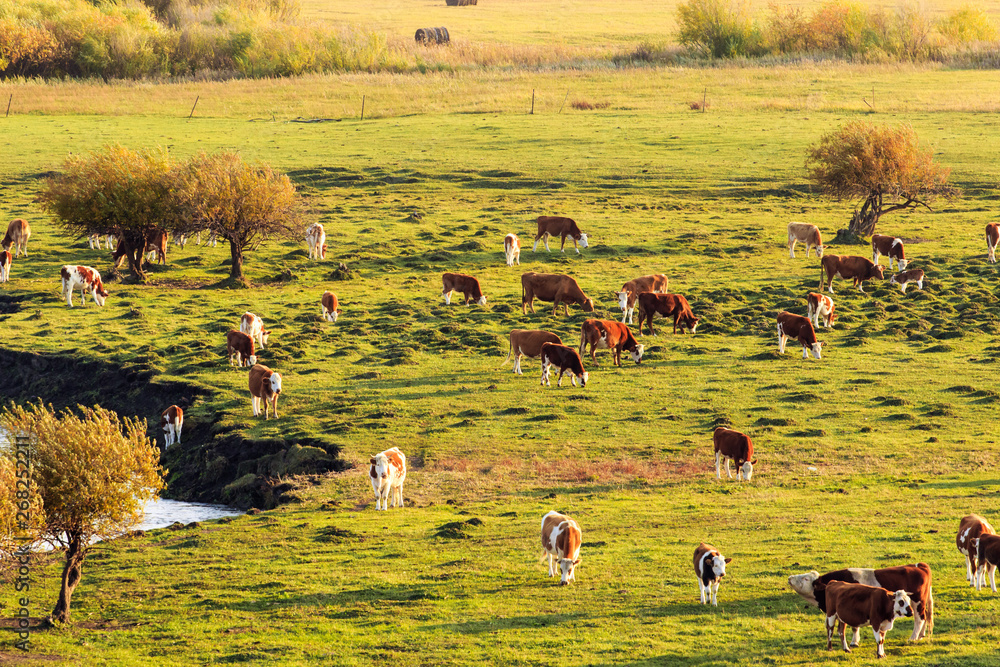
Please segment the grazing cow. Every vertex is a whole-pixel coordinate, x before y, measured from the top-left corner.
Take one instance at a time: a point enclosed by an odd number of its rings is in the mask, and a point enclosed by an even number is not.
[[[18,258],[23,250],[24,257],[27,257],[27,243],[31,234],[30,226],[26,220],[18,218],[10,222],[5,235],[0,244],[3,250],[11,250],[12,245],[14,248],[14,257]]]
[[[820,232],[817,226],[809,223],[792,222],[787,225],[788,235],[788,245],[790,257],[794,259],[794,248],[797,242],[801,242],[806,245],[806,258],[809,254],[810,246],[815,247],[817,257],[822,258],[824,249],[822,243]]]
[[[664,274],[654,274],[636,278],[624,284],[621,290],[614,293],[623,312],[622,323],[626,323],[626,316],[629,324],[633,324],[633,317],[639,294],[644,292],[663,293],[668,293],[669,280]]]
[[[309,259],[325,259],[327,249],[325,232],[323,226],[319,223],[314,223],[307,228],[305,237],[309,248]]]
[[[988,261],[992,263],[996,263],[995,250],[1000,240],[1000,226],[996,223],[988,223],[986,226],[986,239],[988,254]]]
[[[683,335],[685,326],[694,334],[700,318],[695,317],[688,302],[684,296],[677,294],[660,294],[645,292],[640,294],[638,298],[639,310],[639,322],[638,329],[641,336],[644,318],[648,324],[650,335],[655,335],[652,323],[654,314],[658,313],[666,317],[673,317],[673,333],[676,335],[678,324],[682,324],[681,329]]]
[[[259,416],[261,404],[262,402],[266,420],[268,418],[268,403],[272,406],[275,418],[277,418],[277,401],[282,389],[282,382],[280,374],[261,364],[254,364],[249,371],[249,389],[251,393],[251,399],[254,416]]]
[[[827,650],[832,650],[832,640],[834,628],[838,621],[842,647],[845,652],[850,652],[846,638],[846,627],[849,626],[856,630],[862,625],[871,624],[876,641],[876,658],[884,658],[884,642],[886,633],[892,629],[895,619],[912,615],[912,602],[907,592],[901,589],[892,592],[880,587],[840,581],[833,581],[828,584],[817,586],[825,588],[826,610],[826,628],[828,639]]]
[[[520,242],[518,236],[512,233],[507,235],[504,240],[504,247],[507,266],[512,267],[515,263],[519,266]]]
[[[973,546],[972,541],[984,535],[993,535],[997,533],[985,518],[975,514],[966,515],[961,521],[956,539],[956,545],[960,553],[966,556],[967,570],[967,580],[973,588],[980,584],[974,577],[978,577],[978,550]]]
[[[165,264],[166,260],[166,252],[168,243],[166,230],[161,229],[154,229],[147,232],[145,251],[149,262],[155,262],[159,264]]]
[[[621,367],[621,356],[622,350],[627,350],[635,363],[640,364],[644,349],[644,345],[638,344],[627,325],[614,321],[587,319],[582,325],[579,351],[580,355],[585,354],[585,347],[589,344],[593,363],[597,366],[595,349],[612,349],[614,365]]]
[[[90,249],[101,249],[101,242],[100,235],[95,233],[89,236],[88,239]]]
[[[81,290],[81,305],[85,305],[86,290],[89,290],[93,300],[98,306],[103,306],[108,293],[103,285],[99,272],[91,267],[82,266],[64,265],[61,270],[62,294],[68,305],[72,307],[73,292],[78,285]]]
[[[568,217],[552,216],[538,216],[537,221],[537,232],[534,240],[533,251],[537,249],[538,240],[543,240],[546,251],[550,251],[548,244],[549,237],[559,236],[561,240],[561,251],[564,251],[566,237],[572,237],[578,255],[581,247],[588,248],[588,240],[587,235],[581,232],[576,222]]]
[[[835,277],[846,279],[853,279],[855,286],[863,293],[863,282],[874,278],[883,279],[883,267],[875,264],[866,258],[854,256],[832,255],[826,255],[821,260],[821,279],[819,289],[823,290],[824,283],[828,284],[829,293],[834,293],[832,282]]]
[[[443,276],[443,289],[442,293],[444,297],[445,303],[450,305],[451,295],[453,291],[463,294],[465,301],[465,305],[469,305],[470,301],[474,301],[479,305],[486,305],[487,300],[481,289],[479,281],[474,277],[468,275],[455,273],[445,273]]]
[[[834,313],[834,303],[831,298],[822,294],[814,292],[810,292],[807,296],[807,306],[808,318],[812,321],[814,328],[819,327],[819,318],[823,317],[824,327],[831,328],[836,316]]]
[[[403,485],[406,475],[406,457],[396,446],[370,457],[370,480],[377,499],[376,510],[389,510],[389,498],[391,493],[393,507],[403,507]]]
[[[226,334],[227,344],[227,354],[231,365],[236,365],[241,367],[252,366],[257,363],[257,358],[255,354],[255,348],[254,339],[250,336],[243,332],[232,329]]]
[[[165,435],[165,442],[164,449],[175,443],[180,444],[181,440],[181,434],[183,423],[183,410],[176,405],[171,405],[161,414],[161,428]]]
[[[733,558],[724,558],[718,550],[711,545],[702,542],[694,551],[694,568],[698,582],[701,600],[701,604],[708,604],[710,600],[713,606],[717,606],[717,592],[722,579],[726,573],[726,564],[731,562]]]
[[[0,283],[9,281],[9,274],[13,258],[12,254],[8,250],[0,251]]]
[[[175,245],[181,248],[185,248],[186,244],[189,239],[189,235],[185,232],[176,232],[176,230],[173,234],[173,241]]]
[[[261,318],[253,313],[248,311],[241,316],[240,327],[240,331],[244,333],[257,341],[260,349],[264,349],[269,337],[270,331],[265,329]]]
[[[501,366],[502,367],[514,356],[513,372],[522,376],[521,361],[522,357],[536,359],[541,357],[541,348],[544,343],[553,343],[559,345],[563,344],[561,338],[556,334],[541,330],[526,330],[514,329],[509,333],[510,345],[508,354]]]
[[[545,386],[551,386],[550,380],[551,368],[554,364],[560,371],[558,378],[557,386],[561,386],[561,381],[564,373],[569,371],[571,376],[571,383],[575,387],[577,378],[581,379],[581,387],[585,387],[590,375],[584,369],[582,360],[577,350],[565,345],[546,342],[542,344],[541,350],[542,368],[542,377],[541,384]]]
[[[749,482],[752,478],[753,466],[758,462],[754,456],[754,447],[751,439],[746,435],[738,431],[718,426],[713,432],[713,442],[717,475],[717,479],[721,479],[721,466],[724,459],[728,478],[733,478],[730,468],[730,460],[734,461],[737,468],[737,481],[744,479]]]
[[[978,592],[985,585],[987,572],[989,575],[992,592],[998,592],[995,580],[995,573],[1000,561],[1000,536],[993,534],[984,534],[977,538],[972,539],[971,544],[976,551],[978,566],[976,574],[976,588]]]
[[[579,526],[576,521],[555,511],[551,511],[543,516],[541,526],[542,560],[548,559],[549,577],[555,576],[555,562],[558,561],[561,574],[560,585],[568,585],[570,580],[575,581],[575,568],[581,561],[579,554],[582,543],[582,534]]]
[[[783,355],[788,338],[796,338],[803,347],[803,358],[807,359],[810,353],[818,360],[821,356],[821,348],[826,343],[817,341],[815,332],[812,323],[809,318],[784,311],[777,316],[777,328],[779,343],[779,353]]]
[[[904,245],[900,238],[877,234],[873,234],[871,238],[872,250],[873,257],[872,262],[878,265],[878,259],[880,255],[884,255],[890,259],[890,270],[892,270],[894,260],[900,271],[905,270],[908,261],[905,257]]]
[[[554,303],[553,316],[557,313],[558,304],[562,303],[564,307],[564,314],[568,315],[568,305],[572,303],[581,306],[585,312],[594,312],[594,301],[585,295],[574,278],[561,274],[546,274],[530,272],[522,274],[521,278],[522,286],[522,313],[525,314],[529,305],[534,314],[533,300],[537,298],[542,301],[550,301]]]
[[[206,247],[209,246],[216,247],[217,243],[217,232],[213,230],[203,230],[208,232],[209,236],[205,243]],[[202,230],[198,230],[196,237],[196,243],[200,246],[202,242],[201,238]]]
[[[341,311],[337,296],[333,293],[329,291],[325,291],[321,298],[321,303],[324,319],[331,322],[336,322]]]
[[[790,575],[788,581],[792,589],[812,604],[824,611],[828,611],[823,587],[831,582],[846,582],[879,587],[889,590],[907,590],[910,597],[914,628],[909,641],[916,641],[933,632],[933,608],[932,573],[929,565],[925,563],[877,569],[857,568],[849,568],[829,572],[821,576],[815,571],[797,575]],[[859,631],[855,629],[852,645],[859,646]]]
[[[901,292],[905,294],[908,284],[912,282],[917,284],[918,289],[922,290],[924,277],[924,273],[920,268],[907,271],[903,271],[890,277],[889,284],[900,284]]]

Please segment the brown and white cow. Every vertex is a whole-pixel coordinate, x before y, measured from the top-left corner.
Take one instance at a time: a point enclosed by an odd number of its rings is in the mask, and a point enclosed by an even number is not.
[[[1000,240],[1000,226],[996,223],[988,223],[985,230],[988,255],[988,261],[992,263],[996,263],[995,250]]]
[[[694,567],[699,586],[701,604],[706,604],[710,601],[713,606],[717,606],[717,592],[722,579],[726,573],[726,564],[731,562],[733,558],[724,558],[717,548],[703,542],[694,550]]]
[[[639,294],[646,292],[668,294],[669,279],[664,274],[655,274],[639,277],[625,283],[620,291],[614,293],[623,312],[622,323],[626,323],[626,316],[629,324],[633,324],[633,317]]]
[[[836,316],[834,313],[835,305],[831,298],[820,293],[811,292],[807,294],[807,308],[808,318],[813,324],[814,328],[818,327],[820,317],[823,317],[824,327],[831,328]]]
[[[402,508],[404,504],[403,497],[403,486],[407,472],[405,455],[396,446],[370,457],[370,480],[377,499],[376,510],[388,510],[390,494],[392,498],[392,506]]]
[[[700,318],[694,316],[690,306],[685,297],[679,294],[660,294],[645,292],[640,294],[638,298],[639,310],[639,320],[638,329],[641,336],[644,318],[647,321],[650,335],[655,335],[652,322],[654,314],[658,313],[666,317],[673,317],[673,333],[676,335],[678,324],[682,324],[680,332],[685,333],[684,329],[685,325],[694,335]]]
[[[314,223],[307,228],[305,236],[309,250],[309,259],[316,259],[318,260],[325,259],[327,247],[325,231],[322,224],[318,223]]]
[[[815,332],[809,318],[784,311],[777,316],[777,329],[780,354],[784,354],[786,344],[789,338],[793,338],[799,341],[803,349],[803,358],[808,359],[810,352],[817,360],[821,358],[821,350],[824,342],[817,341]]]
[[[548,244],[549,237],[559,236],[561,240],[561,251],[564,251],[565,242],[567,237],[572,238],[576,252],[580,254],[580,247],[588,248],[588,240],[587,235],[581,232],[576,222],[570,218],[558,216],[538,216],[537,221],[537,232],[534,240],[533,251],[537,249],[538,240],[543,240],[546,251],[550,251]]]
[[[521,358],[526,357],[538,360],[541,356],[541,348],[544,343],[553,343],[559,345],[563,344],[561,338],[553,333],[541,330],[526,330],[514,329],[509,333],[510,346],[507,356],[502,364],[501,368],[514,356],[513,373],[523,375],[521,367]]]
[[[561,274],[545,274],[533,272],[522,273],[522,313],[526,313],[529,306],[535,312],[533,304],[534,299],[553,302],[553,315],[557,314],[557,308],[561,302],[564,306],[564,314],[568,315],[568,304],[572,303],[581,306],[585,312],[594,312],[594,301],[585,295],[575,279],[567,275]]]
[[[175,443],[180,444],[183,424],[183,409],[176,405],[171,405],[161,414],[161,429],[164,433],[165,442],[164,449]]]
[[[817,257],[822,258],[824,249],[822,243],[820,232],[817,226],[809,223],[792,222],[787,225],[788,235],[788,245],[790,257],[794,259],[794,248],[797,242],[801,242],[806,245],[806,258],[809,254],[810,246],[815,247]]]
[[[580,387],[585,387],[589,378],[589,373],[584,370],[582,359],[577,351],[571,347],[547,342],[542,344],[541,352],[542,368],[542,374],[541,385],[550,386],[551,367],[556,366],[560,370],[556,386],[561,386],[563,375],[568,371],[571,376],[571,384],[576,387],[576,378],[580,378]]]
[[[451,295],[452,291],[460,293],[465,297],[465,305],[469,305],[470,301],[474,301],[479,305],[486,305],[487,300],[481,289],[479,281],[475,277],[463,274],[453,273],[445,273],[443,276],[443,289],[442,293],[444,297],[445,303],[450,305]]]
[[[905,252],[903,243],[900,238],[885,235],[873,234],[871,238],[872,252],[873,257],[872,262],[877,265],[880,254],[890,258],[890,270],[892,270],[894,260],[895,261],[899,271],[905,270],[908,261],[905,257]]]
[[[829,572],[821,576],[818,572],[813,571],[798,575],[791,575],[788,580],[791,588],[808,601],[822,610],[827,611],[824,586],[835,581],[853,583],[879,587],[889,590],[906,590],[911,600],[911,609],[914,620],[914,628],[909,641],[916,641],[933,632],[933,612],[934,606],[932,586],[932,573],[929,565],[925,563],[917,563],[908,565],[877,569],[859,568],[848,568]],[[855,629],[852,645],[859,646],[859,632]]]
[[[986,519],[976,514],[971,514],[962,518],[956,538],[956,545],[959,552],[966,556],[967,572],[967,580],[972,587],[977,587],[978,565],[978,550],[973,546],[972,541],[984,535],[993,535],[997,533]]]
[[[247,311],[241,316],[240,327],[240,331],[255,339],[261,350],[264,349],[269,337],[270,331],[265,329],[261,318],[252,312]]]
[[[917,283],[918,289],[922,290],[924,277],[924,272],[919,269],[911,269],[913,270],[903,271],[890,277],[889,284],[895,284],[900,285],[901,292],[905,294],[907,287],[909,283]]]
[[[829,293],[834,293],[832,282],[835,277],[846,279],[853,279],[855,286],[863,293],[863,282],[875,278],[884,279],[883,267],[877,265],[865,258],[856,256],[832,255],[826,255],[821,260],[821,279],[819,289],[823,290],[824,284],[828,284]]]
[[[989,574],[992,592],[997,592],[995,577],[996,570],[1000,563],[1000,535],[983,534],[978,538],[974,538],[971,543],[976,550],[978,565],[976,576],[976,588],[978,592],[985,585],[987,573]]]
[[[613,364],[620,367],[622,350],[628,351],[632,360],[639,365],[644,351],[644,346],[638,343],[627,325],[615,321],[588,319],[582,325],[579,351],[580,355],[584,355],[586,346],[590,344],[590,352],[593,363],[597,366],[595,349],[611,349],[613,356]]]
[[[582,533],[576,521],[556,511],[551,511],[542,517],[541,530],[542,560],[548,559],[549,577],[555,576],[555,563],[558,562],[561,575],[560,585],[567,585],[571,580],[575,582],[575,567],[582,561],[579,554],[582,543]]]
[[[227,354],[230,364],[242,367],[252,366],[257,363],[257,358],[255,354],[255,348],[254,339],[245,333],[232,329],[226,334],[227,344]]]
[[[0,283],[9,281],[9,274],[13,258],[12,254],[8,250],[0,251]]]
[[[25,257],[27,257],[27,244],[31,234],[30,225],[26,220],[19,218],[10,222],[5,235],[0,243],[0,247],[4,250],[10,251],[13,246],[15,258],[19,257],[22,251]]]
[[[72,299],[75,288],[79,287],[81,291],[81,305],[85,305],[86,299],[86,292],[89,290],[93,300],[98,306],[103,306],[108,293],[103,285],[99,272],[93,268],[84,266],[64,265],[61,269],[62,294],[68,305],[72,307]]]
[[[713,443],[717,475],[717,479],[721,479],[721,467],[724,459],[728,478],[733,478],[730,468],[730,460],[734,461],[737,468],[737,481],[744,479],[749,482],[752,478],[753,466],[758,462],[754,455],[754,447],[751,439],[741,432],[723,427],[717,427],[713,432]]]
[[[893,592],[883,588],[839,581],[834,581],[825,585],[826,611],[826,627],[828,639],[827,650],[832,650],[832,640],[834,628],[838,621],[842,647],[845,652],[850,652],[845,633],[847,625],[857,630],[862,625],[871,625],[876,641],[876,658],[884,658],[884,642],[886,633],[892,629],[895,619],[912,615],[911,599],[905,590],[898,589]]]
[[[519,266],[520,244],[518,236],[512,233],[506,235],[504,242],[505,257],[507,266],[512,267],[515,263]]]
[[[326,290],[321,297],[321,303],[324,319],[331,322],[336,322],[341,311],[339,307],[339,302],[336,294]]]
[[[154,229],[147,232],[145,251],[149,262],[155,261],[159,264],[166,264],[166,254],[168,242],[167,237],[167,232],[162,229]]]
[[[266,420],[268,417],[268,404],[273,408],[274,415],[277,419],[277,401],[282,389],[282,380],[280,374],[261,364],[256,364],[251,367],[248,375],[252,406],[254,416],[259,416],[262,402]]]

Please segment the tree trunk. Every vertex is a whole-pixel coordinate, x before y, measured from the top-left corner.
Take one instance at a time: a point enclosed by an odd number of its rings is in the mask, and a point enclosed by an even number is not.
[[[70,619],[70,608],[72,595],[82,576],[82,567],[86,556],[87,546],[82,535],[72,533],[66,553],[66,561],[61,580],[60,594],[56,605],[49,619],[51,623],[68,623]]]
[[[245,282],[243,274],[243,264],[244,260],[243,253],[243,248],[235,242],[230,239],[231,259],[231,268],[230,277],[235,280],[241,282]]]
[[[860,237],[870,237],[874,232],[880,216],[881,208],[880,202],[871,197],[865,201],[861,210],[854,212],[848,228],[849,232]]]
[[[123,240],[126,252],[125,256],[128,262],[130,272],[135,279],[139,282],[147,282],[148,276],[142,267],[144,259],[145,240],[137,247],[132,246],[127,240]]]

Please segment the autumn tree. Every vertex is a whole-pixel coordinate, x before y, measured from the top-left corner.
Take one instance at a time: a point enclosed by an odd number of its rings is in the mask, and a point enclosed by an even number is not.
[[[280,174],[264,163],[244,161],[238,153],[225,152],[214,154],[201,154],[185,164],[179,175],[177,193],[184,225],[193,229],[208,229],[229,242],[231,254],[230,279],[237,283],[246,284],[243,269],[245,253],[255,250],[265,241],[272,238],[290,237],[295,232],[300,210],[300,202],[294,186],[286,175]]]
[[[98,407],[81,409],[80,416],[69,411],[60,414],[40,403],[25,407],[13,405],[0,413],[0,438],[7,441],[0,449],[0,461],[11,458],[12,444],[17,436],[27,437],[30,454],[30,483],[38,501],[31,524],[17,527],[32,532],[35,540],[66,552],[58,600],[49,618],[54,623],[69,622],[72,595],[82,576],[83,566],[92,540],[116,538],[130,530],[142,520],[145,503],[156,496],[163,486],[158,450],[146,436],[145,420],[119,419],[115,413]],[[10,465],[0,462],[0,479],[9,476]],[[0,523],[5,521],[5,505],[0,495]]]
[[[876,124],[863,120],[856,120],[822,137],[817,145],[810,148],[807,163],[808,176],[822,191],[839,199],[853,199],[861,204],[860,211],[856,209],[847,230],[856,236],[871,236],[881,216],[894,211],[924,207],[930,210],[929,204],[938,196],[950,198],[957,194],[957,190],[947,183],[951,170],[935,163],[931,149],[921,150],[913,127],[904,124],[897,127]]]

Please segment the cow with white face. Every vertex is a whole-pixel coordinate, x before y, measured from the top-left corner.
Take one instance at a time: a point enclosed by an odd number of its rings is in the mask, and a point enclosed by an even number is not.
[[[309,259],[325,259],[327,249],[325,232],[322,224],[318,223],[314,223],[307,229],[305,237],[309,248]]]
[[[403,486],[406,476],[406,457],[397,446],[370,457],[370,480],[377,499],[376,510],[389,510],[389,497],[392,496],[392,506],[402,508],[404,504],[403,499]]]
[[[571,580],[575,582],[575,568],[581,561],[579,553],[582,542],[582,536],[580,528],[576,521],[555,511],[551,511],[543,516],[541,526],[542,560],[548,559],[550,577],[555,576],[555,562],[558,561],[561,574],[560,585],[567,585]]]
[[[254,339],[262,350],[263,350],[271,332],[265,329],[261,318],[252,312],[247,311],[242,315],[240,323],[240,331]]]
[[[699,586],[701,604],[708,604],[710,600],[713,606],[717,606],[717,592],[722,579],[726,574],[726,564],[731,562],[733,558],[724,558],[719,551],[711,545],[701,542],[694,552],[694,566]]]

